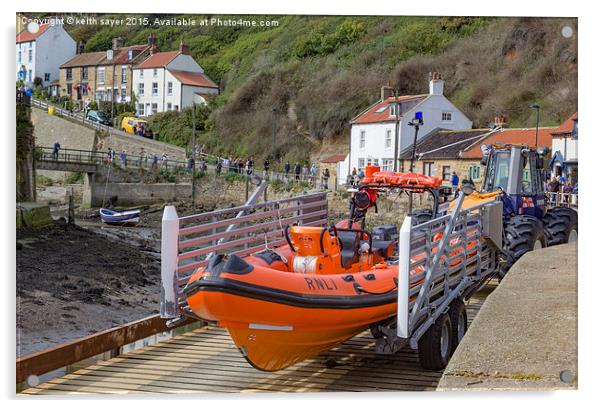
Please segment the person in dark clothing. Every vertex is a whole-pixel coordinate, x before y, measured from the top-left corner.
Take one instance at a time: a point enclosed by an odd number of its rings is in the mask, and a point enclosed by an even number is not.
[[[239,158],[238,161],[238,170],[239,174],[243,174],[244,163],[242,159]]]
[[[138,134],[137,129],[138,129],[136,125],[133,125],[132,130],[134,135],[137,135]]]
[[[301,165],[300,167],[299,163],[295,163],[294,168],[295,180],[299,181],[300,179]]]
[[[555,176],[553,176],[551,180],[548,184],[548,191],[551,192],[556,193],[559,191],[560,185],[560,184]]]
[[[188,169],[187,167],[188,172],[192,172],[194,165],[194,158],[192,157],[190,157],[188,161]]]
[[[61,147],[58,141],[56,141],[53,146],[52,155],[52,157],[55,159],[53,160],[58,160],[58,158],[59,152]]]
[[[291,168],[290,163],[291,162],[287,161],[284,166],[284,170],[286,178],[288,179],[288,175],[289,175]]]
[[[323,186],[325,190],[328,190],[328,185],[330,174],[329,169],[327,168],[322,172]]]
[[[218,177],[221,173],[222,169],[222,159],[220,158],[217,159],[216,168],[216,174]]]

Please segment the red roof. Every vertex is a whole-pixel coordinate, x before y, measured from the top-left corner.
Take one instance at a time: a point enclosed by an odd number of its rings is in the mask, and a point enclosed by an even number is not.
[[[559,126],[556,131],[551,134],[554,136],[570,135],[573,133],[574,127],[574,122],[578,120],[578,112],[575,112],[573,115]]]
[[[481,145],[486,144],[507,144],[520,145],[525,144],[531,147],[535,147],[535,140],[536,128],[527,128],[525,129],[503,129],[500,131],[495,133],[484,139],[479,140],[475,145],[464,151],[462,155],[463,158],[475,158],[480,159],[482,156]],[[556,131],[559,128],[545,127],[540,127],[538,133],[538,146],[546,146],[551,148],[552,144],[552,133]]]
[[[150,56],[136,67],[138,69],[155,68],[159,68],[164,67],[168,64],[179,55],[179,51],[170,51],[168,52],[158,52]]]
[[[25,42],[34,41],[50,27],[50,25],[48,24],[41,24],[37,33],[31,33],[26,29],[22,31],[18,34],[16,36],[16,43],[20,43]]]
[[[170,73],[184,85],[188,85],[202,87],[215,88],[219,87],[210,79],[206,75],[202,73],[174,70],[169,70]]]
[[[337,163],[345,160],[345,159],[347,155],[345,154],[337,154],[330,156],[322,160],[321,159],[321,163]]]
[[[390,97],[385,100],[378,102],[363,113],[356,117],[351,123],[354,124],[387,122],[394,121],[395,117],[390,115],[388,105],[389,105],[395,102],[395,97]],[[429,95],[406,95],[402,96],[398,96],[398,101],[408,101],[415,100],[419,102],[426,98]]]

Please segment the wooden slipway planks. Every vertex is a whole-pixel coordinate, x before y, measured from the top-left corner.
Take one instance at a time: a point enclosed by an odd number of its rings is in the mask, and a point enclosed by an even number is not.
[[[149,346],[85,368],[35,387],[24,390],[22,394],[62,395],[72,394],[193,393],[219,392],[223,393],[286,392],[306,392],[409,391],[434,390],[441,376],[441,372],[426,371],[420,367],[417,352],[407,348],[392,356],[379,356],[374,353],[374,339],[366,332],[317,357],[275,373],[261,372],[251,367],[236,349],[225,330],[214,327],[203,327],[154,345]],[[487,295],[495,285],[490,285],[472,298],[467,307],[469,322],[473,319]],[[328,368],[325,361],[336,362],[334,367]]]

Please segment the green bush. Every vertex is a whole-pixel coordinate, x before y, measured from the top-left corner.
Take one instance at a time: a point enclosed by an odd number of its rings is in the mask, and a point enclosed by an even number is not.
[[[47,187],[52,185],[54,184],[54,180],[46,176],[38,174],[37,176],[36,174],[36,185],[39,186]]]
[[[83,178],[83,173],[79,172],[70,172],[64,179],[64,183],[67,184],[83,184],[84,179]]]

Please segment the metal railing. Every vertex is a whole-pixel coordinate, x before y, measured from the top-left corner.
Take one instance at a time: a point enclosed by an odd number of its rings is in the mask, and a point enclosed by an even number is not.
[[[242,206],[194,215],[179,217],[174,206],[165,206],[162,224],[161,263],[162,273],[161,316],[170,319],[177,319],[185,315],[192,315],[187,306],[182,291],[192,273],[200,267],[206,266],[211,255],[217,253],[226,253],[242,256],[258,252],[267,247],[273,248],[285,244],[284,227],[295,223],[308,226],[324,226],[327,222],[328,203],[325,193],[314,193],[281,200],[253,204],[262,193],[267,183],[263,182],[246,204]]]
[[[501,202],[488,203],[462,210],[461,206],[465,196],[461,193],[454,209],[446,215],[412,227],[411,217],[406,217],[400,230],[399,253],[399,271],[397,336],[414,348],[418,348],[418,340],[447,308],[452,301],[475,291],[483,284],[484,280],[496,272],[495,250],[485,238],[501,244],[502,219],[501,212]]]
[[[547,199],[547,204],[549,208],[558,207],[567,207],[575,209],[578,209],[578,194],[573,193],[553,192],[546,192]]]

